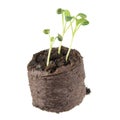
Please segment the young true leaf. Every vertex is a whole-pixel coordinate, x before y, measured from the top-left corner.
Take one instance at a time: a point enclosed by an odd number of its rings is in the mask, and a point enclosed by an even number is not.
[[[73,17],[69,16],[65,16],[65,18],[66,22],[71,21]]]
[[[64,10],[65,17],[66,16],[71,16],[70,13],[70,11],[68,10]]]
[[[84,21],[84,19],[76,19],[76,26],[77,26],[83,23]]]
[[[84,25],[88,25],[89,23],[89,21],[85,19],[81,18],[82,19],[76,19],[76,26],[81,25],[79,24]]]
[[[79,15],[78,13],[76,17],[72,17],[74,18],[72,19],[76,21],[76,24],[73,24],[73,22],[70,23],[72,32],[72,36],[69,49],[68,50],[66,57],[66,62],[68,59],[68,57],[70,53],[73,41],[74,37],[76,33],[82,24],[83,25],[88,25],[89,23],[89,21],[84,18],[88,17],[84,14],[82,13],[79,13]],[[72,26],[75,25],[74,27]]]
[[[62,14],[63,10],[60,8],[58,9],[57,10],[57,14]]]
[[[86,18],[87,17],[84,13],[80,13],[76,16],[80,16],[82,18]]]
[[[43,32],[45,34],[49,34],[50,33],[50,29],[44,29]]]
[[[88,25],[89,23],[89,21],[85,19],[84,20],[82,23],[82,25]]]
[[[57,37],[59,41],[62,41],[63,39],[62,35],[58,34],[58,36]]]

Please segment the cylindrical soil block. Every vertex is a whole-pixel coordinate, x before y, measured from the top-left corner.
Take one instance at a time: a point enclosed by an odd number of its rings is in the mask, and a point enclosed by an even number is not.
[[[54,112],[58,112],[57,113],[70,110],[71,109],[82,102],[83,99],[86,94],[86,88],[84,82],[85,75],[82,57],[80,55],[77,50],[72,50],[69,59],[69,63],[62,65],[55,69],[51,72],[48,68],[45,68],[41,69],[40,65],[38,70],[38,64],[39,63],[35,62],[37,57],[40,56],[41,52],[34,55],[32,60],[28,65],[28,75],[30,88],[33,102],[33,105],[43,110]],[[63,51],[67,50],[66,48],[62,48]],[[74,61],[72,57],[76,57],[74,59]]]

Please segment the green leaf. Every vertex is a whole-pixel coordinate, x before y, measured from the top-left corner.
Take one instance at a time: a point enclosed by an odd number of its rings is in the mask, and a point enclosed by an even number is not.
[[[55,38],[54,37],[50,37],[50,41],[53,42],[55,41]]]
[[[64,10],[64,15],[67,16],[71,16],[70,13],[70,11],[68,10]]]
[[[76,26],[78,26],[78,25],[83,23],[84,21],[84,19],[76,19]]]
[[[80,13],[76,16],[80,16],[82,18],[86,18],[88,16],[83,13]]]
[[[84,25],[88,25],[89,23],[89,21],[83,18],[79,19],[76,19],[76,26],[81,25],[79,24]]]
[[[58,9],[57,10],[57,14],[62,14],[63,10],[60,8]]]
[[[71,21],[73,17],[69,16],[65,16],[65,18],[66,22]]]
[[[88,25],[89,23],[89,21],[85,19],[84,20],[82,23],[82,25]]]
[[[50,29],[44,29],[43,32],[45,34],[49,34],[50,33]]]
[[[62,35],[58,34],[58,36],[57,37],[59,41],[62,41],[63,39]]]

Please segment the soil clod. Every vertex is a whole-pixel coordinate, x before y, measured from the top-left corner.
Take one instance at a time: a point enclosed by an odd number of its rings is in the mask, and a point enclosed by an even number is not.
[[[86,87],[86,95],[90,94],[91,92],[91,90],[90,89]]]

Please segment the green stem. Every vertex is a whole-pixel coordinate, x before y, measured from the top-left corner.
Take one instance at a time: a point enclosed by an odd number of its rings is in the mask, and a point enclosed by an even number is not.
[[[65,22],[64,24],[64,16],[62,14],[62,22],[63,26],[62,37],[64,37],[66,26],[67,23]],[[62,45],[62,41],[60,41],[60,44],[58,50],[58,54],[60,54]]]
[[[60,41],[60,44],[58,50],[58,54],[60,54],[62,45],[62,41]]]
[[[72,22],[71,21],[69,25],[65,30],[65,32],[69,29],[74,21],[73,19]]]
[[[74,32],[72,24],[72,22],[70,22],[71,30],[72,32],[72,36],[74,36]]]
[[[60,44],[58,50],[58,54],[60,54],[62,45],[62,41],[60,41]],[[62,37],[64,37],[64,33],[65,34],[63,31]]]
[[[72,30],[73,33],[73,29],[72,24],[74,21],[74,19],[71,23],[70,21],[70,25],[66,28],[66,26],[67,22],[66,21],[64,28],[63,26],[63,30],[62,37],[64,37],[64,35],[69,28],[70,26]],[[62,42],[61,40],[58,50],[58,54],[60,54],[61,50]]]
[[[74,36],[76,32],[76,26],[74,30],[73,29],[72,22],[70,22],[71,29],[72,33],[72,37],[69,49],[68,50],[66,57],[66,61],[67,61],[71,50],[74,37]]]
[[[76,26],[75,32],[80,28],[81,24],[77,27]]]
[[[49,64],[51,51],[52,49],[52,44],[50,42],[50,46],[48,54],[47,61],[46,65],[48,66]]]
[[[64,29],[64,14],[62,12],[62,26]]]
[[[52,44],[50,40],[50,46],[47,58],[47,62],[46,64],[48,67],[49,64],[51,51],[52,49]],[[49,40],[51,37],[49,33],[49,35]]]
[[[62,22],[63,32],[64,30],[64,14],[62,12]],[[62,42],[61,40],[60,43],[58,50],[58,54],[60,54],[61,50]]]
[[[72,37],[69,49],[68,50],[66,57],[66,61],[67,61],[71,50],[74,37],[73,35]]]

